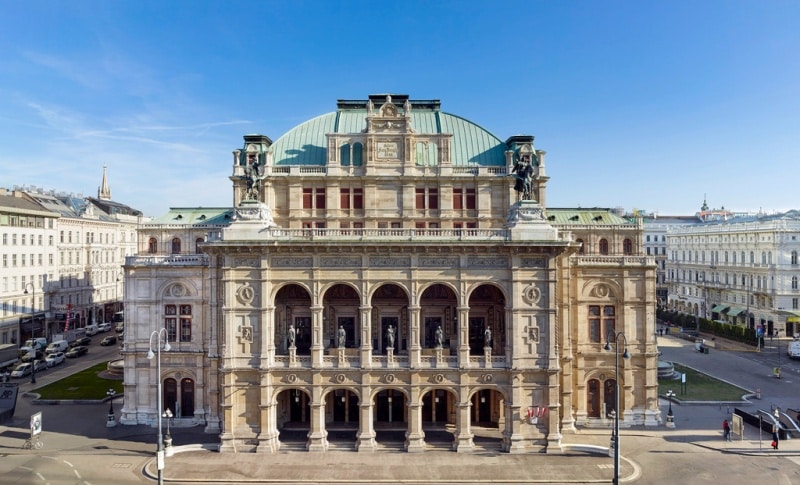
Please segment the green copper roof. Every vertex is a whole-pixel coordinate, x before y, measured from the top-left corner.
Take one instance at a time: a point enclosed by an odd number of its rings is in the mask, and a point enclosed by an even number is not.
[[[548,208],[546,211],[546,217],[548,221],[555,225],[633,225],[635,223],[626,218],[618,216],[608,209],[598,208],[590,208],[584,209],[578,208],[574,209],[564,208]]]
[[[462,118],[428,107],[416,107],[412,101],[411,119],[414,130],[419,134],[439,134],[444,133],[453,135],[450,155],[453,166],[505,166],[504,152],[508,149],[504,142],[480,126]],[[366,127],[366,100],[363,109],[345,108],[313,118],[297,126],[276,140],[271,149],[275,165],[315,165],[324,166],[326,162],[326,134],[360,134]]]
[[[227,225],[232,222],[233,212],[231,208],[213,208],[197,207],[195,208],[171,208],[169,212],[163,215],[150,220],[144,225],[174,225],[176,224],[194,226],[192,225]]]

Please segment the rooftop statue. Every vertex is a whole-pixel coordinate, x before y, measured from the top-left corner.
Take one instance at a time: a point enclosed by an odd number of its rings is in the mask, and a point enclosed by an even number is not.
[[[532,187],[533,181],[536,177],[536,172],[534,166],[531,161],[531,154],[516,154],[514,166],[512,172],[515,176],[515,181],[514,190],[517,191],[522,200],[533,200]]]

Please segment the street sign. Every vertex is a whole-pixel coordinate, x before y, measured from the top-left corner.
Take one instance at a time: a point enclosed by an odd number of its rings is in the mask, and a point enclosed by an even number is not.
[[[30,423],[31,437],[41,434],[42,430],[42,414],[43,413],[39,412],[32,415],[31,414]]]

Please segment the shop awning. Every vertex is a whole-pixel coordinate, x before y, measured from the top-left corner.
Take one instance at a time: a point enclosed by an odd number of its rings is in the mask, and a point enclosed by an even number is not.
[[[729,311],[728,310],[727,315],[733,317],[737,316],[744,311],[744,308],[738,307],[731,307]]]
[[[727,305],[719,304],[721,305],[717,305],[712,308],[712,312],[718,313],[722,312],[729,307]]]
[[[783,313],[787,314],[787,320],[786,318],[787,323],[800,323],[800,311],[798,311],[784,310]]]

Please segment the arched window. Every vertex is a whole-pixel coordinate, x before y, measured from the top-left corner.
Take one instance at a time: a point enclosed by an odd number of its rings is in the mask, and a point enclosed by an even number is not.
[[[150,238],[148,242],[148,253],[153,254],[157,253],[157,239],[155,238]]]
[[[753,251],[751,251],[750,254],[750,264],[755,264],[755,256]]]
[[[798,253],[795,249],[791,254],[791,264],[793,265],[797,265],[798,263]]]
[[[584,254],[585,252],[585,247],[583,239],[578,238],[577,240],[576,238],[576,242],[580,244],[580,247],[578,251],[579,254]]]
[[[797,290],[798,288],[798,278],[797,276],[793,276],[791,282],[792,288],[793,290]]]
[[[341,145],[340,150],[340,166],[350,166],[351,162],[350,143]]]
[[[195,242],[195,253],[200,254],[201,252],[200,248],[200,244],[204,242],[204,239],[202,238],[197,238]]]
[[[743,266],[746,262],[745,256],[745,252],[743,251],[742,250],[740,254],[741,256],[741,263]]]
[[[181,242],[179,238],[174,238],[172,239],[171,248],[171,253],[174,254],[179,254],[181,251]]]
[[[353,143],[352,164],[354,166],[363,166],[363,145],[359,142]]]
[[[731,254],[732,258],[732,264],[735,265],[737,261],[736,253],[734,250]]]
[[[765,251],[762,251],[761,258],[761,263],[762,265],[766,265],[767,263],[767,255]]]
[[[608,246],[608,242],[605,238],[599,240],[599,253],[602,255],[608,255],[609,248]]]
[[[633,251],[632,246],[632,242],[631,240],[627,238],[623,240],[623,254],[626,255],[631,255]]]

